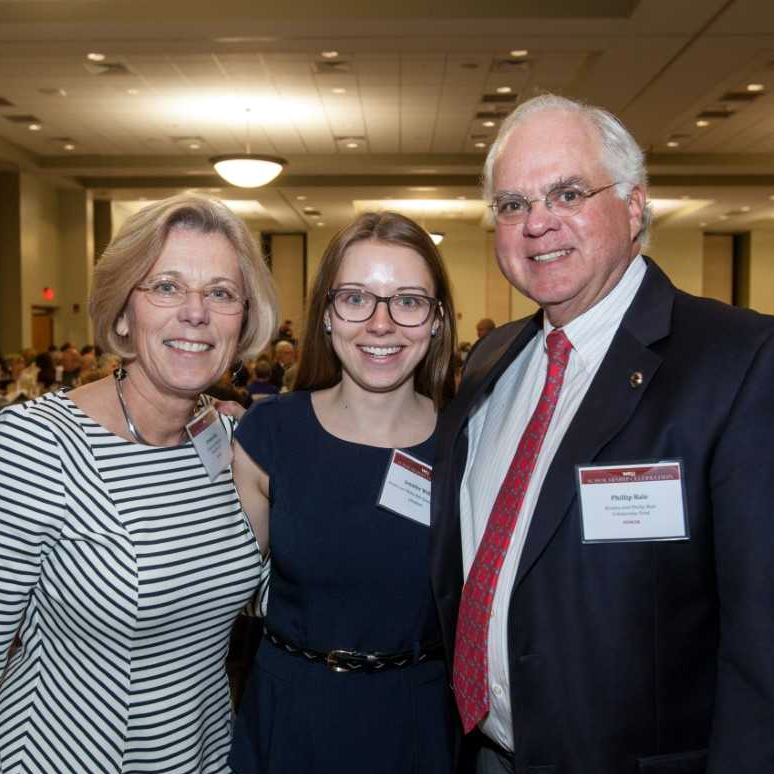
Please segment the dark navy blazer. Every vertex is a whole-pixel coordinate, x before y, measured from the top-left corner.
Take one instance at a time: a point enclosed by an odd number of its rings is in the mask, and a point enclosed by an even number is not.
[[[774,318],[677,291],[659,268],[650,259],[644,280],[556,454],[542,486],[511,595],[508,622],[510,679],[517,774],[626,774],[630,772],[748,774],[774,772],[774,350]],[[485,337],[471,356],[458,396],[441,418],[434,471],[431,543],[433,583],[447,650],[452,654],[462,577],[459,517],[459,485],[466,462],[466,417],[542,326],[542,312],[527,320],[508,324]],[[575,479],[575,465],[675,459],[683,460],[690,539],[676,542],[583,544]]]

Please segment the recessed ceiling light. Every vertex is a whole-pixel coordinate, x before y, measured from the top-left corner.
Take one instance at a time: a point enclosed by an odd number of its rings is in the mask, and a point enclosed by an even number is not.
[[[679,147],[679,142],[674,140],[671,140],[666,143],[667,147],[671,148],[675,148]]]
[[[510,56],[518,58],[525,57],[528,55],[529,51],[525,49],[518,50],[510,50]]]
[[[482,142],[476,142],[474,145],[474,147],[479,148],[484,148],[486,147],[486,143]]]
[[[103,53],[95,52],[91,52],[87,54],[87,59],[94,62],[99,62],[104,61],[106,57]]]
[[[68,143],[63,146],[64,150],[68,151],[72,151],[75,149],[75,145],[71,143]]]
[[[352,141],[354,142],[347,142],[346,145],[347,148],[354,149],[359,147],[359,143]]]
[[[434,192],[439,189],[435,186],[410,186],[407,190],[414,192]]]
[[[321,57],[327,59],[333,59],[339,57],[339,52],[335,50],[327,50],[320,53]]]
[[[765,90],[764,84],[758,83],[748,83],[746,89],[750,92],[760,92]]]
[[[189,149],[194,150],[199,150],[202,146],[198,143],[193,142],[195,143],[190,143],[188,146]]]
[[[742,212],[749,212],[751,211],[751,207],[747,205],[745,205],[740,208]]]
[[[314,208],[310,206],[306,206],[302,208],[305,213],[314,212]]]
[[[42,129],[42,125],[38,123],[32,123],[28,125],[28,129],[31,131],[39,131]]]
[[[507,86],[496,87],[496,92],[502,94],[507,94],[511,93],[512,89],[511,87]]]
[[[696,121],[696,126],[701,128],[706,127],[710,125],[709,121],[705,119],[700,119]]]
[[[332,89],[332,93],[337,94],[345,94],[347,90],[344,88],[338,87],[340,88],[334,88]]]
[[[298,195],[297,197],[296,195],[296,200],[301,201],[305,201],[307,198],[307,196],[305,195]]]
[[[129,95],[135,96],[135,95],[139,94],[139,90],[135,88],[129,88],[126,93]]]
[[[483,126],[489,128],[493,127],[495,126],[495,122],[490,120],[488,120],[483,122]]]
[[[320,227],[324,227],[326,225],[325,222],[319,221],[317,221],[316,226]]]

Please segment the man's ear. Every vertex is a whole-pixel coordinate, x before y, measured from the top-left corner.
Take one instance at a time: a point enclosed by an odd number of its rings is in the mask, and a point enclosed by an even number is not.
[[[641,186],[637,185],[632,188],[627,198],[627,204],[629,213],[630,231],[630,237],[633,242],[642,228],[646,202],[646,195],[644,190]]]

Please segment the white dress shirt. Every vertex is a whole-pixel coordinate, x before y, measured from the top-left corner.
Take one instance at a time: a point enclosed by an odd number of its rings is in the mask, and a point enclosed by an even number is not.
[[[502,747],[513,750],[508,658],[507,618],[511,592],[533,513],[544,479],[557,450],[611,344],[613,338],[644,277],[646,266],[641,256],[637,256],[618,283],[601,301],[563,328],[573,346],[560,395],[525,494],[518,519],[500,573],[494,598],[489,630],[488,669],[490,711],[480,725],[481,730]],[[471,411],[468,426],[468,456],[460,493],[461,536],[464,576],[468,575],[495,500],[517,448],[519,441],[542,392],[547,369],[545,337],[554,329],[544,316],[544,328],[523,350],[498,380],[491,394]]]

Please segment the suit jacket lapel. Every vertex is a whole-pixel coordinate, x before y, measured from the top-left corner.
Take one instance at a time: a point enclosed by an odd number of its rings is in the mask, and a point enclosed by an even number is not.
[[[575,466],[592,462],[604,446],[622,430],[637,407],[661,363],[661,357],[648,346],[670,333],[674,288],[664,274],[648,258],[648,269],[640,288],[611,344],[610,348],[557,451],[542,486],[521,558],[514,589],[518,586],[543,551],[567,513],[576,495]],[[630,378],[635,371],[642,375],[642,381],[633,387]]]
[[[461,437],[470,412],[539,329],[542,317],[540,313],[532,318],[509,324],[489,334],[471,353],[463,382],[456,397],[445,410],[439,428],[434,467],[430,543],[430,564],[434,590],[440,607],[448,606],[456,618],[456,606],[462,586],[462,563],[459,515],[459,492],[467,456],[467,445],[465,437]],[[451,638],[451,630],[447,630],[444,635]]]

